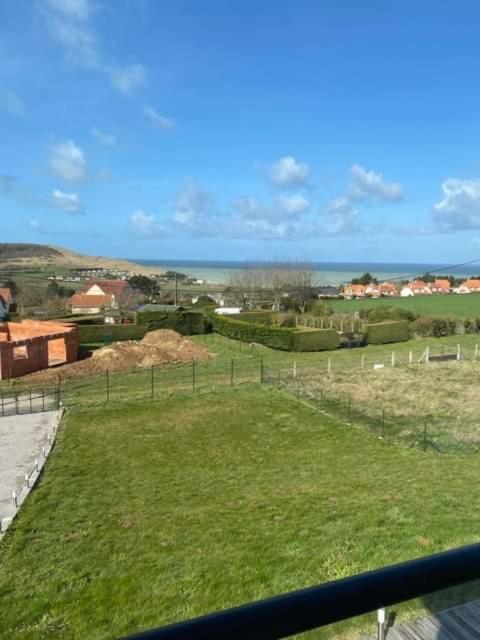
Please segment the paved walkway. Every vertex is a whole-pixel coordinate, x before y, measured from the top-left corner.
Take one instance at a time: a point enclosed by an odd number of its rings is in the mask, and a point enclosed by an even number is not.
[[[57,419],[57,411],[5,417],[0,418],[0,523],[2,518],[12,516],[12,490],[19,492],[24,482],[25,473],[29,473],[34,465],[35,459],[40,457],[48,435],[52,433]]]

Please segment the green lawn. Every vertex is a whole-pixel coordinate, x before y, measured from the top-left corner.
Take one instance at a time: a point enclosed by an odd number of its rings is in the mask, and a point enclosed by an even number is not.
[[[0,637],[12,640],[51,639],[105,639],[399,561],[477,541],[478,527],[474,515],[480,507],[480,495],[471,488],[477,486],[480,464],[476,457],[458,458],[398,448],[361,431],[342,425],[284,394],[257,386],[237,390],[175,397],[152,403],[122,403],[68,411],[40,485],[33,491],[15,523],[0,544]],[[359,621],[309,634],[311,638],[355,637]],[[412,603],[402,609],[400,617],[417,613],[422,603]],[[453,602],[444,598],[427,602],[429,607]],[[365,630],[372,633],[375,627],[371,616]]]
[[[419,314],[426,315],[448,315],[473,318],[480,317],[480,295],[476,294],[458,295],[453,294],[449,295],[439,295],[417,296],[406,298],[385,298],[358,300],[334,300],[327,302],[336,312],[351,312],[360,310],[374,308],[383,305],[391,305],[400,306]]]

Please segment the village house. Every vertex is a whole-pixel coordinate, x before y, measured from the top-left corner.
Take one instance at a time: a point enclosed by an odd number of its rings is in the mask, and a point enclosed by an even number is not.
[[[14,305],[14,300],[10,289],[5,287],[0,289],[0,320],[4,320],[13,309]]]
[[[428,284],[420,280],[416,280],[410,282],[401,289],[400,294],[401,297],[409,297],[417,295],[428,295],[432,294],[432,290]]]
[[[449,279],[437,279],[432,283],[430,284],[430,288],[433,293],[438,293],[447,294],[451,292],[451,285]]]
[[[466,280],[457,288],[456,288],[455,292],[461,294],[467,294],[471,293],[480,292],[480,279],[471,278]]]
[[[136,301],[136,297],[134,292],[127,281],[123,280],[99,280],[97,281],[90,281],[86,283],[82,290],[74,294],[68,301],[68,305],[73,314],[97,314],[109,309],[129,308],[134,305]]]
[[[366,286],[361,284],[346,284],[343,288],[343,293],[344,297],[349,298],[361,298],[365,297],[366,293]]]
[[[385,282],[377,284],[373,283],[367,285],[365,291],[365,295],[373,298],[384,297],[390,297],[398,295],[398,291],[396,286],[389,282]]]

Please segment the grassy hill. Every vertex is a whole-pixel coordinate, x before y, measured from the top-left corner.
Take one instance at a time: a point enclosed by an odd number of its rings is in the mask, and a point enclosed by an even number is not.
[[[125,260],[100,256],[88,256],[60,247],[46,245],[23,243],[0,243],[0,269],[28,269],[37,268],[41,269],[48,268],[97,268],[116,269],[154,273],[164,271],[160,268],[141,266]]]

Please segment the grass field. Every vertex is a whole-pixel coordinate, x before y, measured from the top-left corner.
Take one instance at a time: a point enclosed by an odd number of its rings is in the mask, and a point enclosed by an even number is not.
[[[433,315],[467,317],[471,318],[480,317],[480,294],[454,295],[455,294],[447,295],[435,294],[426,296],[417,296],[405,298],[393,298],[389,299],[385,298],[358,300],[332,300],[327,303],[336,311],[349,313],[363,309],[375,308],[384,305],[390,305],[399,306],[418,314],[425,315]]]
[[[475,456],[461,459],[398,448],[361,431],[347,428],[281,392],[259,387],[173,398],[151,403],[129,403],[69,411],[60,429],[57,444],[40,483],[0,545],[0,637],[11,640],[49,639],[106,639],[376,567],[476,541],[479,531],[473,514],[480,508],[480,496],[470,489],[477,485],[480,463]],[[308,634],[310,638],[356,637],[360,627],[373,634],[373,617]],[[450,603],[469,592],[457,593],[403,606],[399,618]]]

